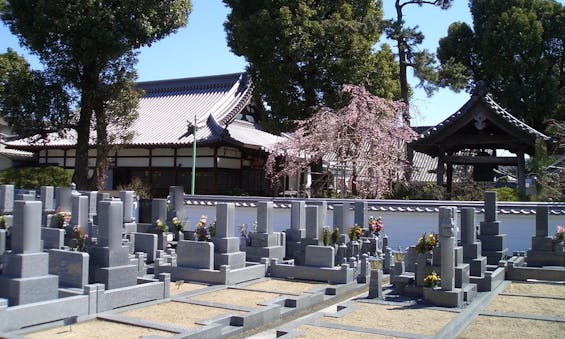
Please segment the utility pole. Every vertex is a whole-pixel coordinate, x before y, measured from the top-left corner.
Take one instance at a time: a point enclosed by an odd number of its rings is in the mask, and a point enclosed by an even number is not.
[[[193,144],[192,165],[191,186],[191,195],[195,195],[195,180],[196,160],[196,140],[197,124],[197,120],[196,113],[194,118],[193,133]]]

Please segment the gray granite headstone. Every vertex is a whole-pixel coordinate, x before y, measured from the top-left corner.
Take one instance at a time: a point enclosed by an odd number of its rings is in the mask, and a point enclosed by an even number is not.
[[[153,262],[155,259],[158,246],[158,238],[156,234],[150,233],[140,233],[134,232],[129,235],[134,239],[134,252],[142,252],[146,253],[148,262]]]
[[[184,193],[183,186],[170,186],[169,190],[170,200],[171,210],[177,211],[181,209],[184,204]]]
[[[72,203],[71,214],[71,226],[78,226],[83,233],[88,233],[88,197],[84,196],[80,196],[74,195],[71,199]]]
[[[1,256],[5,253],[6,249],[6,243],[7,233],[5,229],[0,229],[0,256]]]
[[[123,222],[125,223],[129,223],[134,221],[133,213],[134,195],[134,191],[120,191],[119,194],[120,199],[123,203]]]
[[[14,225],[12,231],[12,249],[13,253],[36,253],[41,251],[41,233],[40,229],[41,225],[41,202],[37,201],[15,201],[14,220]]]
[[[335,253],[334,247],[323,246],[307,245],[305,251],[305,266],[325,267],[330,268],[335,266]]]
[[[318,206],[318,221],[321,226],[325,226],[328,224],[326,223],[327,217],[327,210],[328,208],[327,201],[315,201],[311,203],[308,203],[313,206]],[[320,227],[318,235],[318,239],[322,239],[323,237],[323,227]]]
[[[220,238],[227,237],[233,237],[234,233],[235,217],[235,205],[232,203],[218,203],[216,207],[216,237]]]
[[[88,199],[88,213],[90,217],[96,214],[97,212],[97,191],[90,191],[86,192],[83,192],[82,195],[87,197]]]
[[[470,244],[474,243],[477,239],[476,235],[475,216],[475,209],[472,207],[465,207],[461,209],[461,240],[462,244]]]
[[[0,214],[9,214],[13,212],[14,204],[14,185],[0,185]]]
[[[183,240],[178,242],[177,251],[177,266],[182,267],[211,270],[214,269],[214,244],[211,242],[197,241]]]
[[[321,226],[319,220],[319,214],[318,212],[319,206],[306,206],[306,238],[313,239],[318,239],[319,234]]]
[[[151,215],[151,222],[154,223],[158,219],[164,222],[166,221],[167,215],[167,200],[165,199],[154,199],[152,200]]]
[[[548,227],[549,223],[548,221],[549,211],[549,207],[547,206],[537,206],[536,209],[536,237],[547,237],[548,235]]]
[[[47,254],[41,252],[40,228],[41,224],[42,206],[40,201],[14,201],[14,224],[12,230],[12,252],[7,255],[3,272],[0,276],[0,298],[7,298],[9,305],[19,305],[48,300],[57,299],[58,276],[48,275],[48,266],[49,258]]]
[[[484,220],[485,222],[489,222],[496,221],[497,219],[497,192],[495,191],[486,191],[484,194]]]
[[[43,250],[54,249],[61,249],[64,245],[64,240],[65,230],[63,229],[41,227],[41,238],[43,242]]]
[[[304,229],[305,229],[305,224],[306,220],[305,213],[305,208],[306,206],[305,201],[292,201],[291,204],[291,229],[295,230]]]
[[[89,255],[84,252],[69,251],[56,249],[51,249],[49,252],[49,273],[58,276],[60,286],[72,288],[82,288],[88,284],[89,260]]]
[[[70,212],[72,207],[71,196],[72,198],[72,191],[70,187],[56,187],[55,189],[56,203],[56,209],[58,209],[61,211],[66,212]]]
[[[43,208],[43,210],[48,211],[54,210],[54,187],[52,186],[41,186],[40,189],[40,195]]]
[[[337,226],[342,232],[346,230],[352,226],[349,221],[348,217],[350,206],[350,204],[346,203],[344,204],[335,204],[334,206],[333,217],[333,224],[334,230]]]
[[[107,247],[111,250],[118,250],[122,247],[121,240],[121,235],[123,215],[123,207],[121,201],[113,201],[108,200],[99,202],[98,215],[99,222],[98,235],[98,246],[103,247]]]
[[[271,233],[273,229],[272,222],[273,224],[273,203],[271,200],[266,202],[257,202],[257,233]]]
[[[366,228],[368,219],[367,208],[368,206],[367,201],[363,201],[357,200],[354,203],[354,223],[363,228]]]

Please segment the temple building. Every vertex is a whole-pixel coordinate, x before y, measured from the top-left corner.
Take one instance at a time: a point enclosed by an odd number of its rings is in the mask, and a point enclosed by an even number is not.
[[[549,145],[551,138],[529,126],[509,113],[495,102],[490,94],[486,92],[484,88],[479,87],[459,110],[437,125],[422,131],[418,137],[409,145],[415,154],[414,158],[419,162],[424,163],[422,154],[434,158],[437,163],[435,171],[435,178],[438,185],[447,187],[447,192],[451,192],[453,180],[454,165],[468,165],[473,166],[473,181],[492,182],[494,178],[494,170],[499,165],[516,167],[518,192],[523,195],[526,193],[526,174],[525,158],[526,154],[531,156],[535,155],[535,146],[536,140],[541,140]],[[423,177],[430,174],[425,168],[415,168],[414,178]]]
[[[196,135],[195,194],[223,194],[244,193],[252,195],[271,195],[271,188],[264,175],[264,165],[270,149],[281,138],[263,131],[260,124],[265,118],[265,111],[261,102],[254,93],[254,86],[245,72],[223,75],[145,82],[137,84],[145,93],[139,103],[138,110],[139,116],[132,126],[133,138],[127,143],[118,145],[111,155],[108,175],[107,188],[112,189],[131,182],[133,178],[139,178],[150,187],[152,196],[166,196],[170,185],[184,186],[185,193],[191,191],[193,155],[193,141]],[[54,136],[41,143],[31,143],[26,139],[9,142],[9,147],[20,150],[36,152],[39,165],[57,165],[67,169],[73,169],[75,164],[76,133],[71,132],[64,138]],[[96,151],[93,139],[88,157],[91,170],[95,167]]]

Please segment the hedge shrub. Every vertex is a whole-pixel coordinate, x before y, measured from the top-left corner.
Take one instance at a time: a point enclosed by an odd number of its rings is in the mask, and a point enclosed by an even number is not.
[[[59,186],[63,187],[71,185],[72,175],[72,171],[69,171],[57,166],[47,166],[45,167],[32,167],[14,168],[3,171],[0,172],[0,183],[5,184],[12,184],[17,188],[23,188],[36,189],[42,186]]]

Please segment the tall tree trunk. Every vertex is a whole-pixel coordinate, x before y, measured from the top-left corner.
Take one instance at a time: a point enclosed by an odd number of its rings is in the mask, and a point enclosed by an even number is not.
[[[396,28],[396,40],[398,49],[399,61],[399,76],[400,80],[401,100],[406,104],[407,108],[405,112],[403,117],[408,126],[410,125],[409,110],[409,89],[407,77],[407,68],[406,43],[402,34],[401,33],[403,20],[402,5],[400,4],[400,0],[396,0],[395,5],[397,17]]]
[[[107,172],[109,165],[108,157],[110,152],[110,148],[107,129],[108,127],[107,116],[102,103],[99,104],[96,110],[96,125],[97,137],[96,148],[97,152],[95,174],[93,177],[93,182],[92,186],[97,190],[102,190],[106,188]]]
[[[82,86],[80,115],[79,120],[76,126],[77,139],[75,159],[75,169],[72,180],[76,184],[77,188],[84,190],[89,188],[88,175],[89,166],[88,165],[88,156],[90,132],[90,124],[96,102],[96,90],[98,86],[98,74],[94,65],[89,65],[84,68],[84,72],[81,83]]]

